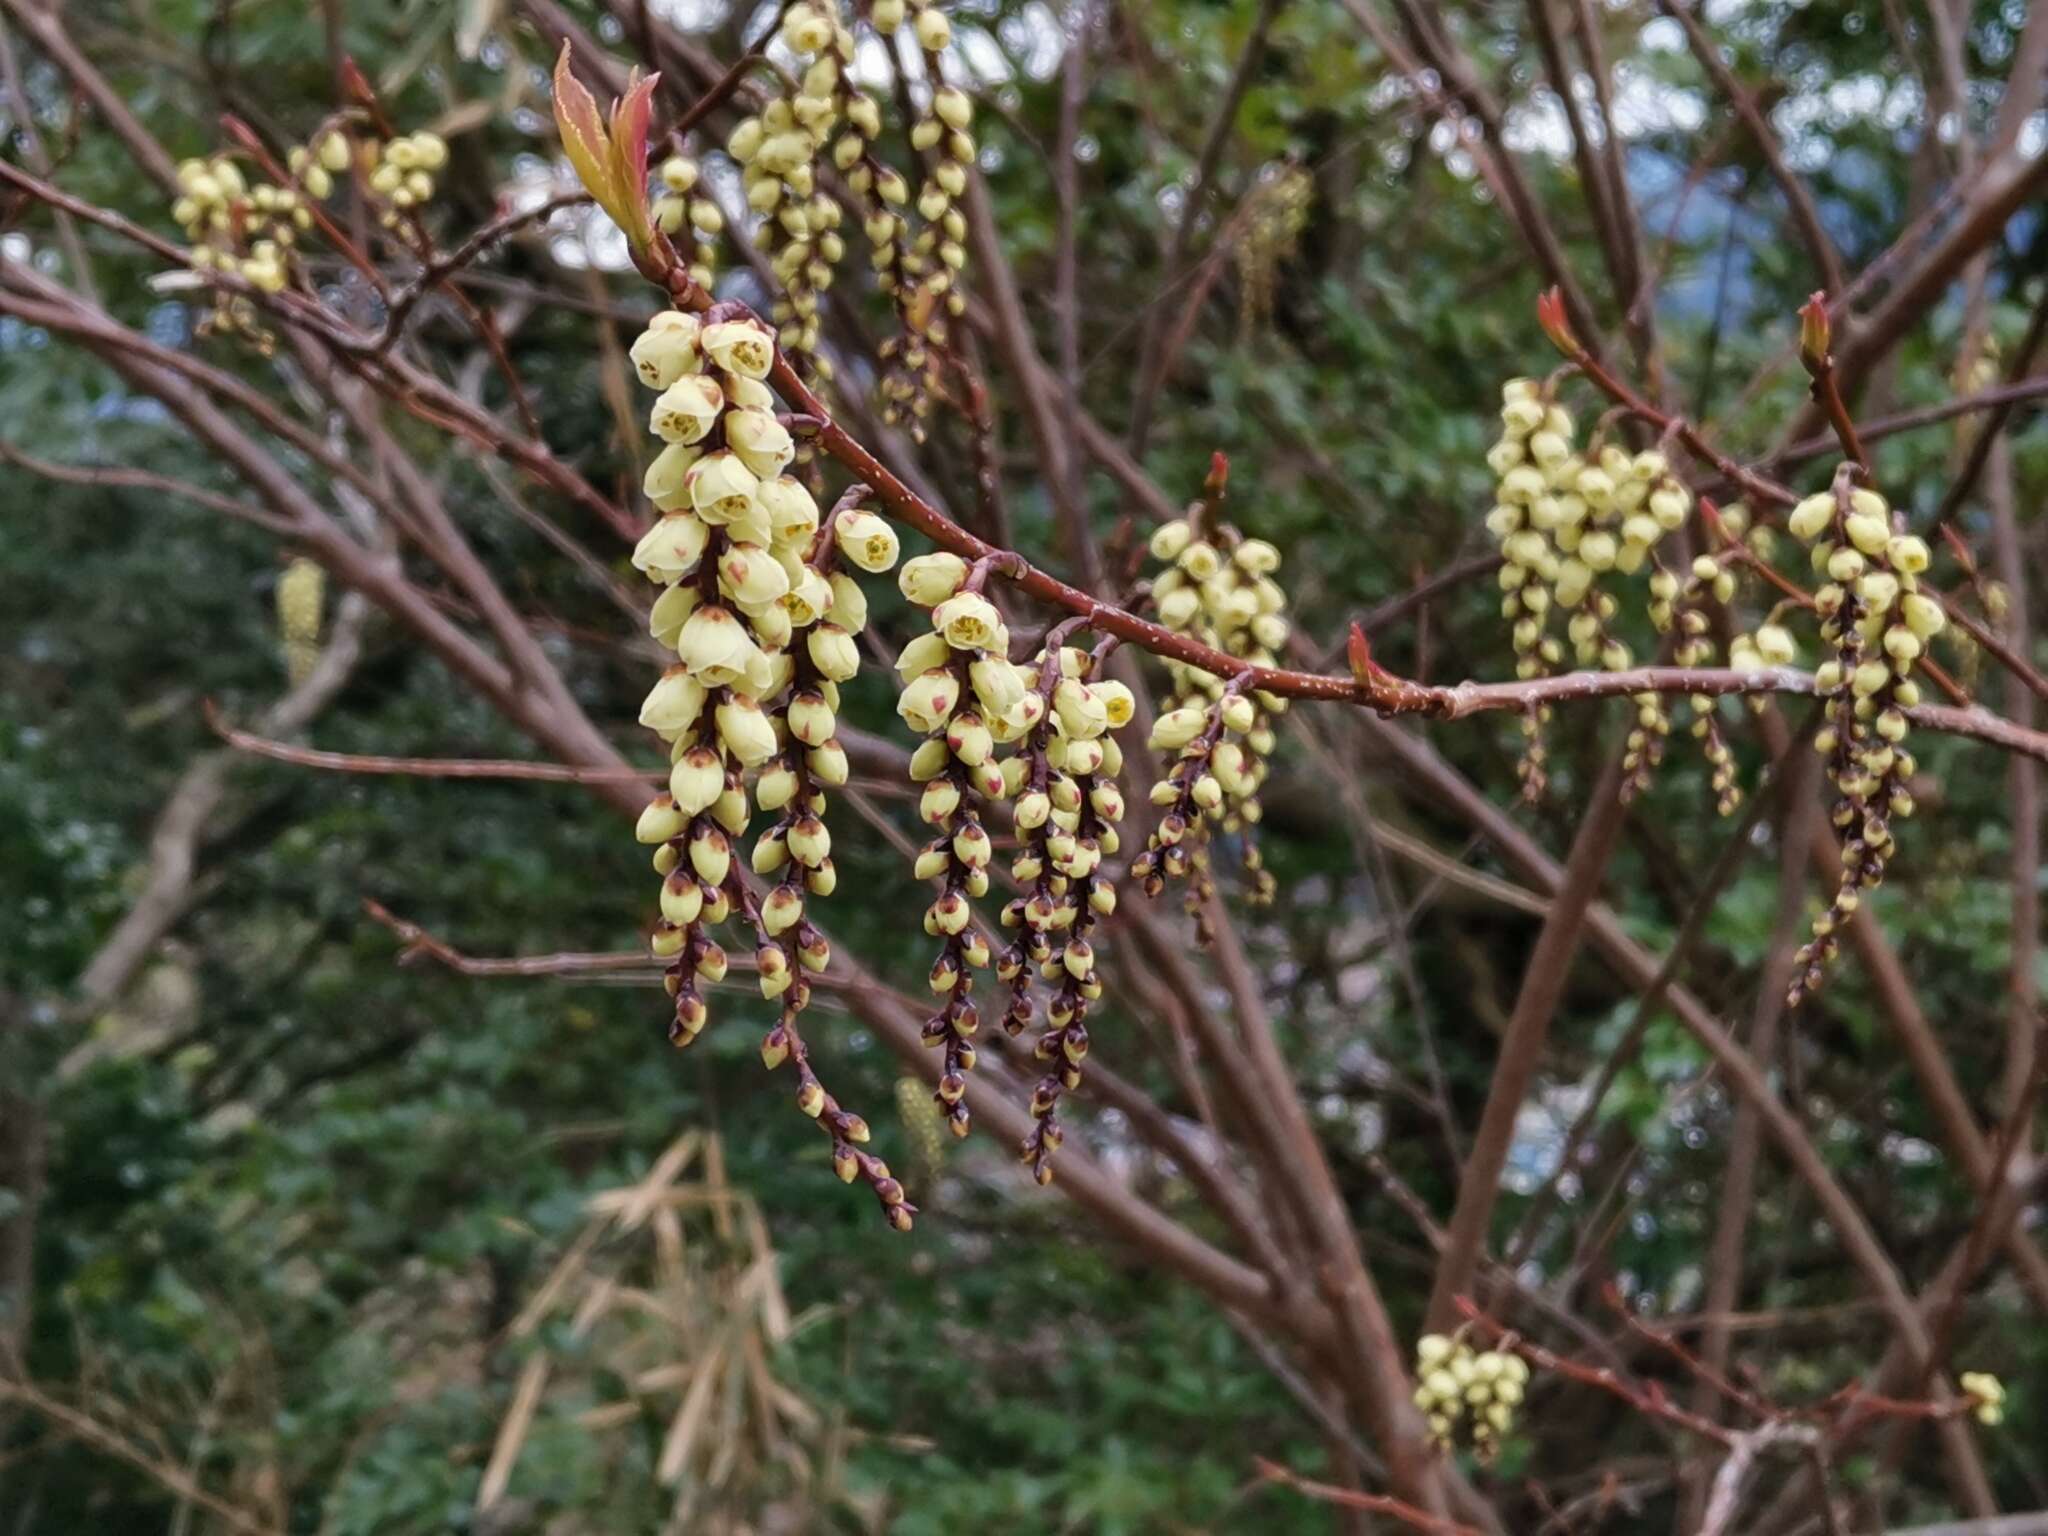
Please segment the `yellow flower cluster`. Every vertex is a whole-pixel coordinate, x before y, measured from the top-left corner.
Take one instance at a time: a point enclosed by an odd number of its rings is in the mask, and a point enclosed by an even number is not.
[[[395,137],[383,143],[367,139],[361,149],[363,174],[368,191],[387,205],[379,213],[380,222],[387,228],[395,228],[409,214],[414,214],[432,199],[437,189],[436,174],[446,165],[448,149],[438,134],[424,131]]]
[[[1996,1427],[2004,1421],[2005,1388],[1997,1376],[1986,1372],[1962,1372],[1957,1381],[1964,1394],[1975,1400],[1973,1415],[1979,1423],[1989,1427]]]
[[[1199,924],[1212,886],[1206,840],[1211,823],[1228,833],[1244,832],[1244,865],[1253,882],[1247,895],[1256,902],[1271,899],[1272,883],[1249,832],[1262,816],[1258,795],[1276,739],[1273,718],[1285,709],[1285,700],[1262,691],[1248,691],[1202,668],[1167,658],[1171,690],[1149,740],[1152,748],[1178,753],[1178,761],[1151,796],[1164,812],[1132,870],[1148,894],[1158,894],[1167,879],[1191,875],[1187,906]],[[1164,522],[1151,536],[1150,553],[1168,566],[1152,580],[1152,596],[1161,626],[1254,665],[1273,665],[1289,634],[1285,594],[1273,578],[1281,559],[1274,546],[1220,522],[1211,527],[1198,510],[1194,517]],[[1221,481],[1212,477],[1214,493],[1220,495]]]
[[[709,292],[715,278],[716,242],[724,229],[724,216],[715,200],[697,192],[701,169],[694,159],[676,154],[665,159],[659,168],[660,191],[651,208],[658,227],[673,240],[679,238],[686,227],[692,233],[688,272],[695,284]]]
[[[326,570],[316,561],[303,555],[290,560],[278,580],[275,600],[288,677],[295,687],[311,674],[320,654],[319,637],[325,606]]]
[[[1058,644],[1058,631],[1022,675],[1039,709],[1017,752],[1001,764],[1006,792],[1012,800],[1020,845],[1010,870],[1023,893],[1004,906],[1001,923],[1015,935],[997,959],[997,973],[1012,992],[1003,1027],[1013,1036],[1022,1032],[1033,1017],[1030,993],[1034,973],[1052,986],[1045,1029],[1033,1053],[1047,1069],[1029,1104],[1036,1123],[1021,1149],[1038,1183],[1047,1184],[1053,1177],[1052,1159],[1064,1136],[1057,1113],[1063,1094],[1078,1088],[1089,1043],[1086,1015],[1103,993],[1091,936],[1100,919],[1116,909],[1115,890],[1102,861],[1117,854],[1124,801],[1117,784],[1123,753],[1110,732],[1130,723],[1136,702],[1128,687],[1114,679],[1092,679],[1095,661],[1087,652]]]
[[[1476,1351],[1462,1338],[1429,1333],[1418,1340],[1414,1402],[1423,1413],[1433,1441],[1443,1450],[1452,1447],[1460,1423],[1466,1423],[1474,1452],[1484,1461],[1497,1454],[1501,1437],[1509,1431],[1525,1394],[1530,1369],[1520,1356],[1503,1351]]]
[[[863,1149],[869,1128],[835,1101],[814,1072],[797,1022],[831,947],[805,913],[809,897],[829,895],[836,883],[825,791],[848,780],[848,758],[835,733],[840,688],[860,666],[854,636],[866,623],[866,600],[855,579],[834,569],[841,556],[865,571],[885,571],[896,562],[896,535],[880,518],[851,506],[836,508],[827,527],[809,490],[785,473],[795,449],[765,382],[777,354],[772,332],[743,312],[715,309],[704,319],[677,310],[658,313],[629,351],[635,370],[656,395],[649,426],[666,444],[647,469],[643,490],[662,515],[635,548],[633,563],[663,588],[650,613],[650,631],[679,657],[645,699],[639,719],[670,745],[671,783],[643,812],[637,830],[663,880],[653,950],[670,961],[665,981],[677,1005],[670,1038],[686,1046],[704,1029],[709,1014],[701,987],[723,980],[730,962],[711,930],[738,911],[755,933],[755,971],[763,998],[781,1000],[782,1014],[761,1045],[767,1067],[795,1064],[798,1106],[827,1132],[841,1178],[867,1180],[893,1226],[908,1228],[913,1210],[886,1165]],[[749,777],[757,806],[776,817],[751,848],[751,870],[774,882],[758,901],[740,875],[733,847],[750,827]]]
[[[314,143],[290,147],[286,156],[289,185],[249,180],[232,157],[193,158],[180,163],[171,213],[189,243],[194,268],[230,273],[269,295],[282,292],[291,278],[293,251],[300,235],[314,225],[312,205],[333,195],[336,177],[355,169],[361,172],[360,186],[386,228],[394,228],[434,196],[435,174],[447,163],[448,147],[439,135],[424,131],[380,141],[354,141],[338,128],[323,132]],[[268,353],[273,341],[257,323],[254,306],[245,298],[218,292],[206,327],[246,335]]]
[[[1659,633],[1676,634],[1672,660],[1684,668],[1710,667],[1716,652],[1708,604],[1730,605],[1737,592],[1736,575],[1720,557],[1702,554],[1694,559],[1682,583],[1677,573],[1659,566],[1650,579],[1649,617]],[[1691,697],[1691,729],[1709,765],[1718,814],[1730,816],[1742,801],[1733,759],[1719,727],[1716,699],[1706,695]],[[1790,635],[1780,625],[1766,622],[1755,637],[1739,635],[1731,644],[1731,665],[1740,670],[1783,663],[1766,659],[1766,648],[1773,657],[1785,646],[1784,661],[1790,661]]]
[[[1825,703],[1828,718],[1815,740],[1836,790],[1833,823],[1842,836],[1842,872],[1834,900],[1815,922],[1812,940],[1801,949],[1790,996],[1794,1005],[1816,987],[1838,947],[1837,932],[1860,905],[1861,893],[1881,882],[1893,845],[1892,822],[1910,815],[1914,807],[1907,785],[1917,764],[1905,745],[1909,724],[1905,711],[1920,701],[1920,688],[1911,675],[1929,641],[1945,627],[1946,617],[1938,602],[1918,590],[1918,577],[1931,563],[1926,541],[1898,530],[1888,502],[1874,489],[1852,488],[1845,472],[1830,490],[1803,499],[1787,517],[1787,531],[1811,548],[1813,567],[1827,578],[1815,595],[1823,640],[1831,654],[1815,671],[1815,687]]]
[[[912,42],[924,54],[927,94],[909,131],[910,144],[924,166],[915,202],[920,224],[915,233],[902,209],[908,198],[908,185],[895,171],[876,166],[869,151],[875,129],[862,125],[865,142],[842,141],[837,150],[852,186],[864,199],[864,220],[880,288],[891,297],[900,331],[881,343],[883,415],[889,424],[906,426],[916,440],[923,441],[938,369],[949,335],[949,319],[964,312],[964,299],[954,281],[966,263],[967,221],[957,205],[975,157],[972,102],[964,92],[944,79],[941,56],[951,43],[951,26],[945,14],[925,0],[874,5],[870,20],[886,38],[908,24]]]
[[[817,185],[815,161],[846,105],[845,81],[854,59],[853,37],[840,20],[835,0],[798,0],[784,14],[779,38],[798,62],[800,73],[795,89],[768,102],[759,115],[744,118],[728,136],[727,150],[742,169],[742,184],[750,207],[763,218],[759,241],[782,288],[773,312],[784,351],[808,356],[821,377],[830,375],[825,359],[817,355],[819,295],[831,285],[835,266],[844,254],[840,204]]]
[[[1620,603],[1606,587],[1613,574],[1630,575],[1642,569],[1660,540],[1683,525],[1693,508],[1691,495],[1655,449],[1633,454],[1613,445],[1578,452],[1573,419],[1535,380],[1513,379],[1503,387],[1502,434],[1486,457],[1498,483],[1487,525],[1501,552],[1502,617],[1510,621],[1519,677],[1547,676],[1561,661],[1564,651],[1549,629],[1559,617],[1579,665],[1620,671],[1633,664],[1629,647],[1611,631]],[[1670,723],[1656,694],[1637,695],[1638,719],[1626,746],[1624,795],[1637,793],[1658,761]],[[1546,771],[1541,729],[1549,715],[1546,709],[1524,718],[1526,746],[1521,768],[1525,794],[1540,794]]]
[[[1024,673],[1007,659],[1009,635],[997,608],[978,590],[984,572],[948,552],[906,561],[898,579],[911,602],[929,609],[932,629],[906,643],[896,662],[902,684],[897,709],[904,722],[926,738],[913,755],[909,773],[921,786],[918,815],[935,833],[915,862],[916,877],[935,882],[939,892],[924,914],[924,929],[942,946],[927,978],[940,1006],[924,1027],[924,1042],[945,1052],[936,1098],[955,1136],[965,1136],[971,1119],[964,1101],[967,1074],[974,1067],[979,1014],[972,997],[973,972],[990,964],[989,942],[975,925],[971,901],[987,894],[994,844],[981,818],[981,804],[1005,797],[1006,779],[995,748],[1022,739],[1044,715],[1044,700],[1027,687]]]

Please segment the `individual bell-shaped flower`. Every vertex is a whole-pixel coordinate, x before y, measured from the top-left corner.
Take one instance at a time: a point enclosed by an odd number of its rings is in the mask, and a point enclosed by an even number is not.
[[[949,665],[952,659],[952,650],[943,636],[934,631],[913,637],[900,651],[896,663],[897,672],[906,679],[933,668]]]
[[[694,444],[706,437],[717,422],[725,404],[723,392],[715,378],[698,374],[680,377],[657,397],[650,414],[650,430],[670,444]]]
[[[664,583],[676,582],[694,573],[708,543],[708,528],[697,518],[686,511],[664,515],[640,539],[632,555],[632,563],[652,580]]]
[[[715,715],[720,738],[733,756],[746,766],[755,766],[773,757],[777,750],[777,741],[773,724],[754,698],[742,693],[730,693],[716,708]]]
[[[899,697],[898,714],[915,730],[924,735],[941,729],[951,717],[959,699],[959,682],[950,671],[936,668],[921,673],[907,684]]]
[[[770,413],[762,410],[742,409],[728,412],[725,418],[726,442],[758,480],[774,480],[794,458],[794,442],[787,428]]]
[[[710,808],[724,792],[726,779],[725,763],[721,754],[709,746],[697,745],[688,749],[674,764],[670,778],[670,792],[679,810],[690,817]]]
[[[761,655],[746,625],[728,609],[715,604],[700,606],[685,623],[677,645],[679,657],[689,674],[708,687],[728,685],[746,676],[750,667]]]
[[[701,324],[696,315],[672,310],[658,313],[629,349],[629,356],[642,382],[651,388],[665,389],[698,365],[698,342]]]
[[[916,557],[905,562],[899,571],[899,588],[907,599],[923,608],[934,608],[954,596],[970,569],[966,560],[955,554],[943,551]]]
[[[772,369],[775,351],[773,334],[751,317],[714,323],[703,328],[698,340],[699,349],[718,367],[745,378],[764,379]]]
[[[969,681],[986,715],[992,718],[1008,717],[1026,700],[1027,693],[1023,676],[1019,668],[1001,656],[984,654],[969,665]]]
[[[819,783],[833,787],[840,787],[847,783],[850,773],[850,764],[844,748],[837,739],[833,738],[813,747],[806,756],[806,764],[813,778]]]
[[[691,445],[674,443],[663,449],[650,464],[643,478],[643,492],[655,506],[665,512],[690,509],[688,480],[689,472],[703,456],[701,450]]]
[[[772,540],[777,547],[794,547],[801,553],[817,530],[820,520],[819,510],[810,492],[797,480],[785,476],[763,479],[754,494],[767,516]]]
[[[882,573],[894,566],[899,552],[899,541],[895,530],[883,519],[867,511],[856,509],[842,514],[834,524],[835,539],[842,553],[858,567],[871,573]]]
[[[852,635],[838,625],[827,622],[817,625],[808,632],[807,647],[810,658],[820,675],[836,683],[848,681],[858,673],[860,662],[858,647]]]
[[[734,451],[721,450],[703,456],[690,466],[685,475],[685,482],[691,506],[704,521],[713,525],[723,525],[752,512],[758,479]]]
[[[636,839],[643,844],[664,843],[681,834],[687,823],[687,819],[676,805],[671,795],[665,792],[655,796],[643,810],[636,824]]]
[[[669,667],[643,702],[639,717],[641,724],[668,739],[689,728],[700,715],[707,695],[705,686],[690,675],[684,665]]]
[[[1107,679],[1089,684],[1089,690],[1103,710],[1107,728],[1114,730],[1129,724],[1134,715],[1136,706],[1133,693],[1127,685],[1114,679]]]
[[[842,572],[834,574],[830,579],[832,591],[832,604],[826,616],[829,621],[851,632],[859,632],[866,626],[868,610],[866,597],[856,580]]]
[[[1207,724],[1206,711],[1191,707],[1181,707],[1165,712],[1155,722],[1149,744],[1156,750],[1177,750],[1186,746],[1200,736]]]
[[[718,564],[723,587],[734,602],[747,609],[753,610],[775,602],[790,590],[788,574],[780,562],[766,549],[758,545],[736,543],[729,545]]]
[[[694,586],[686,584],[668,586],[655,601],[649,613],[649,632],[656,642],[669,650],[675,647],[684,624],[700,602]]]
[[[1085,740],[1100,736],[1109,727],[1108,712],[1104,704],[1087,685],[1072,677],[1061,679],[1055,691],[1053,704],[1061,725],[1069,737]]]
[[[958,650],[1000,650],[999,638],[1005,633],[1001,618],[993,604],[979,593],[959,592],[937,605],[932,614],[934,629],[944,636],[949,645]]]
[[[808,691],[798,694],[791,700],[786,714],[790,735],[798,742],[808,747],[815,747],[831,739],[836,728],[836,713],[820,694]]]

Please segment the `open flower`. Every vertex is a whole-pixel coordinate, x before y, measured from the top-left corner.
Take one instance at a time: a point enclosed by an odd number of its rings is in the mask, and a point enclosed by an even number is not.
[[[698,374],[682,376],[657,398],[650,412],[649,429],[670,444],[694,444],[709,434],[725,405],[723,392],[715,379]]]
[[[705,522],[721,526],[749,513],[753,507],[758,479],[732,450],[720,450],[704,456],[689,466],[684,478],[691,505]]]
[[[656,314],[628,351],[641,381],[650,388],[665,389],[698,365],[698,339],[702,328],[697,316],[683,311],[670,310]]]
[[[767,515],[772,540],[777,547],[795,547],[801,552],[815,533],[820,521],[819,509],[810,492],[797,480],[779,475],[773,478],[764,478],[755,491],[755,498]]]
[[[899,551],[899,541],[895,530],[884,519],[869,512],[857,509],[842,514],[834,523],[834,534],[839,548],[856,566],[871,573],[885,572],[895,565]]]
[[[1005,631],[1000,615],[989,600],[977,593],[961,592],[945,600],[934,609],[932,617],[935,630],[943,635],[950,646],[962,650],[1000,649],[998,641]]]
[[[768,330],[755,320],[746,318],[715,323],[704,327],[698,339],[699,349],[719,367],[746,378],[764,379],[771,370],[775,352],[774,338]]]

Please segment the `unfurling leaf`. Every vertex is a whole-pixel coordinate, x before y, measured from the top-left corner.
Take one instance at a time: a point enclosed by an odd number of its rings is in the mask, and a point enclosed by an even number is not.
[[[1581,357],[1583,349],[1570,328],[1561,289],[1553,286],[1538,298],[1537,309],[1539,322],[1546,334],[1563,355],[1569,359],[1576,360]]]
[[[570,44],[565,39],[554,73],[554,108],[559,137],[581,183],[639,252],[652,243],[652,222],[647,200],[645,163],[652,95],[659,76],[639,78],[636,71],[625,96],[616,103],[609,132],[593,97],[572,72]]]

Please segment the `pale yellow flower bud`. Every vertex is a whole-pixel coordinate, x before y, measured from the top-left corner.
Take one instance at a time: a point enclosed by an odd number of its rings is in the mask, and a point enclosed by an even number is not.
[[[904,646],[896,661],[896,671],[906,680],[932,669],[947,665],[952,659],[951,649],[943,636],[935,632],[929,632],[915,637]]]
[[[636,824],[636,839],[643,844],[663,843],[679,835],[687,824],[687,819],[677,807],[671,795],[663,793],[655,796],[644,809]]]
[[[835,573],[830,579],[832,603],[826,615],[829,621],[851,632],[858,632],[866,626],[868,609],[864,592],[852,577],[843,573]]]
[[[751,610],[775,602],[789,590],[788,574],[780,562],[767,550],[757,545],[738,543],[729,546],[718,563],[722,589],[737,603]]]
[[[716,718],[719,735],[732,755],[743,765],[755,766],[776,755],[777,743],[773,724],[756,700],[746,694],[730,693],[716,708]]]
[[[1153,532],[1149,542],[1149,550],[1154,559],[1166,562],[1174,561],[1192,540],[1192,530],[1186,521],[1177,519],[1160,524]]]
[[[691,675],[708,687],[728,685],[744,677],[760,653],[745,624],[726,608],[716,605],[699,606],[685,623],[677,644],[679,658]]]
[[[1946,627],[1946,616],[1939,604],[1929,597],[1916,592],[1907,594],[1901,603],[1900,617],[1916,636],[1925,641],[1940,633]]]
[[[793,440],[787,428],[766,410],[740,409],[728,412],[725,418],[726,441],[757,480],[774,480],[793,459],[795,451]]]
[[[1835,497],[1830,491],[1807,496],[1796,505],[1787,520],[1788,531],[1804,542],[1811,542],[1817,538],[1831,525],[1836,509]]]
[[[674,582],[695,573],[708,541],[708,530],[698,519],[686,512],[663,516],[642,537],[632,554],[632,563],[652,580],[665,583]]]
[[[671,444],[654,458],[643,478],[643,491],[656,506],[665,512],[689,509],[688,475],[690,471],[702,457],[702,450],[692,445]]]
[[[810,658],[820,675],[835,682],[848,681],[858,673],[860,662],[858,647],[852,635],[836,624],[824,623],[812,629],[807,638],[807,647]]]
[[[831,739],[836,726],[834,710],[817,693],[805,692],[792,698],[787,713],[790,735],[807,747],[815,747]]]
[[[939,552],[916,557],[905,562],[899,571],[899,588],[907,599],[923,608],[933,608],[953,597],[968,573],[969,565],[961,556],[948,552]]]
[[[706,696],[706,688],[679,665],[668,668],[644,701],[639,716],[641,725],[670,738],[692,725],[701,713]]]
[[[1207,723],[1206,711],[1191,707],[1182,707],[1163,713],[1156,721],[1148,743],[1156,750],[1177,750],[1186,746],[1200,736]]]
[[[913,729],[928,735],[942,728],[951,716],[959,700],[959,684],[951,671],[933,668],[918,675],[903,689],[898,702],[898,713]]]
[[[818,868],[828,859],[831,848],[830,834],[821,818],[808,814],[793,825],[787,835],[788,847],[792,857],[809,868]]]
[[[1907,575],[1916,575],[1925,571],[1930,563],[1930,552],[1925,540],[1913,535],[1900,535],[1889,540],[1887,551],[1888,560],[1895,570]]]
[[[689,748],[673,766],[670,778],[671,794],[679,809],[687,815],[694,815],[709,809],[725,791],[725,765],[722,756],[710,747],[700,745]]]
[[[1017,667],[1000,656],[985,654],[969,665],[969,680],[984,711],[991,717],[1007,717],[1029,699],[1041,710],[1042,702],[1034,695],[1027,695],[1022,675]],[[1036,723],[1036,714],[1026,723]]]
[[[1796,656],[1796,645],[1790,632],[1781,625],[1767,623],[1760,626],[1754,635],[1757,652],[1768,665],[1781,666],[1790,664]]]

